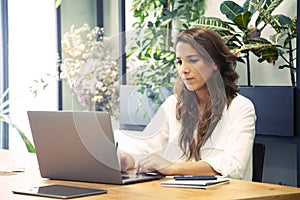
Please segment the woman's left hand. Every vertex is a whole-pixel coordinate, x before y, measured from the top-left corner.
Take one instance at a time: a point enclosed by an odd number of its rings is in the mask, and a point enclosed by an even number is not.
[[[154,172],[158,172],[163,174],[166,175],[170,174],[170,168],[172,164],[172,163],[167,160],[163,158],[159,155],[155,153],[153,153],[143,159],[141,159],[137,166],[137,172],[139,173]]]

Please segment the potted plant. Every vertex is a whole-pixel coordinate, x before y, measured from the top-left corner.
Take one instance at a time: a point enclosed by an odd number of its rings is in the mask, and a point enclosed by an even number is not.
[[[26,136],[22,130],[10,119],[9,112],[9,100],[7,100],[7,97],[9,93],[9,89],[6,89],[2,95],[0,95],[0,103],[1,101],[0,108],[0,121],[4,122],[16,130],[22,139],[26,147],[28,152],[33,153],[35,152],[35,149],[33,145],[30,141]]]
[[[281,14],[272,16],[271,13],[267,12],[265,8],[261,8],[259,4],[256,4],[252,2],[251,5],[253,5],[258,12],[259,12],[261,17],[259,19],[261,18],[267,23],[272,26],[272,27],[276,32],[277,33],[269,37],[275,44],[282,44],[278,47],[282,49],[279,52],[280,57],[285,61],[285,64],[278,67],[279,69],[288,68],[289,68],[290,72],[291,85],[294,87],[296,86],[295,74],[296,70],[295,64],[296,60],[295,56],[296,50],[296,49],[293,45],[293,41],[296,40],[297,36],[297,18],[296,16],[292,18],[289,17]],[[279,1],[280,4],[283,1]],[[286,53],[287,55],[288,58],[286,58]]]
[[[175,65],[175,53],[172,47],[173,47],[172,38],[175,33],[184,28],[183,22],[189,22],[199,18],[204,12],[205,0],[198,1],[188,0],[187,1],[175,0],[163,1],[165,0],[133,0],[132,8],[134,17],[138,20],[133,25],[133,29],[138,33],[137,36],[138,40],[129,46],[129,50],[127,62],[129,66],[132,58],[139,65],[134,67],[137,69],[133,76],[132,84],[141,86],[140,92],[144,93],[146,90],[149,96],[160,104],[164,99],[159,97],[161,97],[160,87],[171,87],[177,72]]]
[[[280,56],[286,63],[286,64],[279,66],[279,70],[286,67],[290,68],[291,82],[292,86],[295,86],[295,78],[294,74],[295,70],[294,64],[295,60],[294,55],[296,50],[293,46],[292,40],[296,39],[296,16],[292,19],[282,14],[272,15],[273,12],[284,0],[273,0],[275,1],[260,0],[256,1],[246,0],[242,6],[239,5],[233,1],[225,1],[221,3],[220,10],[228,19],[228,21],[224,21],[218,18],[204,17],[200,18],[198,21],[188,24],[191,26],[203,27],[212,29],[220,34],[224,39],[228,47],[235,53],[239,55],[240,61],[246,63],[247,67],[247,87],[252,85],[251,81],[250,62],[249,56],[251,52],[258,58],[258,62],[262,62],[266,61],[274,65]],[[268,38],[262,38],[262,31],[269,25],[277,32]],[[255,24],[253,25],[249,23],[255,19]]]
[[[133,31],[128,31],[132,36],[133,43],[129,44],[127,43],[129,51],[127,52],[127,71],[133,71],[132,76],[128,77],[128,84],[138,87],[137,91],[141,94],[142,98],[148,98],[144,101],[150,101],[151,107],[154,113],[167,96],[169,96],[172,92],[171,88],[177,74],[175,63],[175,54],[172,41],[174,34],[178,33],[180,30],[186,28],[185,24],[189,22],[194,21],[204,14],[205,2],[204,0],[197,1],[189,0],[171,0],[167,1],[163,0],[133,0],[132,9],[133,15],[137,21],[132,24]],[[143,112],[140,103],[138,103],[144,100],[138,99],[136,102],[137,111],[133,111],[136,116],[139,111]],[[121,86],[122,91],[127,89],[131,91],[132,87]],[[140,114],[146,118],[150,117],[148,112]]]
[[[296,17],[290,18],[281,14],[274,15],[273,12],[284,0],[258,0],[256,1],[246,0],[243,5],[239,5],[233,1],[223,1],[220,6],[220,11],[227,17],[228,21],[224,21],[218,18],[213,18],[203,17],[196,22],[189,24],[191,26],[203,27],[212,29],[220,34],[224,39],[229,48],[239,56],[239,61],[246,63],[247,67],[248,87],[240,87],[240,92],[252,100],[256,107],[258,119],[257,122],[257,128],[258,134],[276,135],[285,136],[290,136],[294,134],[294,95],[294,88],[296,84],[295,79],[295,54],[296,48],[293,47],[293,40],[296,39]],[[282,65],[278,66],[279,69],[290,68],[291,87],[287,87],[281,86],[277,87],[273,86],[263,87],[252,87],[250,68],[250,61],[249,56],[251,52],[256,56],[259,63],[266,61],[275,66],[278,59],[282,58],[286,62]],[[263,38],[262,33],[267,27],[272,28],[276,33],[268,38]],[[255,21],[255,25],[250,25],[251,21]],[[273,117],[280,113],[281,117]]]

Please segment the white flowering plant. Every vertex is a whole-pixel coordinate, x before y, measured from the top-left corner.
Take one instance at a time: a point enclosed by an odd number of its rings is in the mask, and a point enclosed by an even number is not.
[[[119,77],[117,59],[113,55],[112,49],[107,45],[108,43],[103,36],[103,28],[98,27],[90,28],[88,24],[85,24],[81,27],[76,29],[74,25],[71,26],[70,31],[64,34],[61,42],[62,46],[62,58],[60,78],[67,81],[68,84],[72,90],[77,96],[80,104],[90,110],[94,110],[96,105],[96,110],[103,110],[115,114],[118,107],[118,86]]]

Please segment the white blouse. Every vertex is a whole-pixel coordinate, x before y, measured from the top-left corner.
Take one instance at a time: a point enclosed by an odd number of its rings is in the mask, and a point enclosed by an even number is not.
[[[254,106],[250,100],[238,94],[232,101],[229,107],[225,106],[222,116],[211,135],[200,150],[200,156],[202,160],[207,163],[216,171],[224,176],[230,177],[236,179],[252,180],[252,150],[255,133],[255,124],[256,118]],[[127,151],[131,153],[137,161],[141,156],[156,152],[171,162],[185,161],[185,159],[180,157],[184,154],[179,145],[178,140],[181,124],[176,118],[176,106],[177,100],[174,94],[166,99],[150,122],[141,134],[130,135],[131,139],[131,144],[125,143],[124,138],[119,138],[121,150],[132,149]]]

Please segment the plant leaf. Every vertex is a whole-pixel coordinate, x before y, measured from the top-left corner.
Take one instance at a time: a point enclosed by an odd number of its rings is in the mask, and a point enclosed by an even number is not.
[[[233,21],[234,18],[238,15],[244,12],[244,9],[240,6],[234,2],[232,1],[225,1],[223,2],[222,2],[220,6],[220,10],[229,20]]]
[[[170,17],[169,19],[167,19],[162,22],[161,22],[160,26],[164,26],[170,23],[172,20]]]
[[[262,6],[261,4],[257,4],[253,2],[249,3],[252,4],[255,8],[255,9],[259,11],[259,10],[264,11],[262,16],[262,12],[260,12],[260,14],[257,18],[256,22],[255,23],[257,27],[265,17],[266,16],[267,16],[271,15],[274,10],[284,1],[282,0],[266,0],[266,2],[262,8]]]
[[[257,4],[253,4],[253,5],[255,8],[259,13],[259,17],[257,19],[255,23],[256,24],[256,28],[260,23],[262,21],[266,22],[264,23],[266,24],[270,24],[273,28],[278,27],[278,25],[277,25],[275,20],[271,15],[271,14],[267,12],[264,8],[259,7]]]
[[[152,53],[152,47],[150,46],[146,51],[145,56],[150,58]]]
[[[284,40],[288,35],[288,31],[281,31],[283,32],[277,33],[275,34],[270,36],[271,41],[273,41],[275,43],[279,43],[279,42]]]
[[[225,22],[218,18],[208,17],[201,17],[196,23],[194,22],[190,23],[191,28],[192,27],[196,27],[205,28],[213,30],[217,32],[222,36],[226,35],[230,35],[231,33],[236,31],[226,22]]]
[[[251,13],[252,16],[257,10],[253,7],[252,3],[254,3],[260,5],[265,1],[257,0],[246,0],[244,4],[243,3],[243,7],[244,11],[250,11]]]
[[[236,16],[233,20],[233,21],[238,28],[243,31],[243,32],[247,30],[249,22],[250,22],[251,18],[251,13],[250,11],[246,11],[246,12],[240,14]]]
[[[6,123],[10,126],[12,127],[18,132],[22,139],[26,147],[28,152],[33,153],[35,152],[35,149],[31,142],[29,140],[23,132],[23,131],[18,128],[15,124],[11,122],[8,116],[0,113],[0,120]]]
[[[268,43],[260,42],[256,40],[256,43],[252,42],[254,43],[249,43],[245,44],[239,48],[234,50],[235,53],[241,52],[247,50],[259,49],[268,48],[274,48],[272,47],[277,46],[270,43]]]
[[[238,39],[240,38],[237,38],[241,35],[237,34],[233,34],[235,35],[230,35],[222,37],[225,42],[226,46],[230,49],[237,49],[244,44],[243,43],[243,42]]]
[[[2,103],[3,102],[5,97],[7,96],[9,92],[9,88],[7,88],[0,97],[0,102]]]
[[[286,64],[284,65],[278,66],[279,69],[290,68],[290,66]]]
[[[29,140],[23,132],[23,131],[18,128],[15,124],[11,124],[12,127],[15,128],[21,137],[26,147],[28,152],[31,153],[35,153],[35,149],[31,142]]]
[[[56,0],[55,5],[56,9],[57,8],[61,5],[62,1],[63,0]]]
[[[267,10],[267,12],[271,14],[283,1],[284,0],[266,0],[266,2],[263,8],[266,10]]]
[[[291,18],[288,17],[284,15],[280,14],[278,15],[274,15],[273,17],[274,21],[275,19],[276,21],[279,26],[278,28],[283,27],[287,28],[291,27],[293,23]]]
[[[261,58],[257,60],[260,62],[266,61],[270,63],[274,64],[275,62],[278,58],[278,52],[277,48],[271,46],[268,48],[262,48],[261,51]]]

